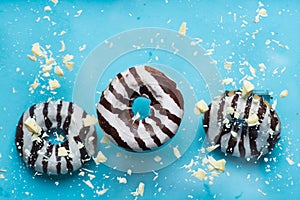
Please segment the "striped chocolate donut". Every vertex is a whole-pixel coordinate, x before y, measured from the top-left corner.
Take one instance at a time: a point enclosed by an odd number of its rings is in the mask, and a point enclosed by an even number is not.
[[[27,164],[36,171],[52,175],[65,174],[79,169],[84,163],[88,161],[95,152],[97,147],[97,135],[94,126],[83,126],[83,120],[87,114],[86,112],[74,103],[59,100],[61,101],[52,101],[33,105],[27,110],[22,115],[17,126],[15,139],[15,143],[20,155]],[[61,130],[65,135],[65,140],[60,144],[55,144],[47,140],[49,132],[52,130]],[[41,129],[40,134],[36,134],[29,130],[25,123],[28,118],[32,118]],[[66,150],[67,154],[63,155],[59,153],[61,149]]]
[[[175,135],[183,117],[184,102],[181,93],[178,89],[176,83],[161,72],[148,66],[137,66],[128,69],[115,77],[103,92],[97,107],[98,118],[100,126],[109,138],[117,145],[131,151],[142,151],[154,149],[164,144]],[[150,107],[150,115],[144,119],[136,119],[132,110],[133,101],[138,97],[144,97],[151,100]]]
[[[271,107],[269,103],[261,96],[252,93],[248,96],[243,98],[240,91],[228,91],[223,94],[215,98],[209,106],[209,110],[204,115],[203,124],[209,144],[215,145],[220,144],[221,150],[226,153],[238,157],[243,157],[248,158],[259,157],[266,154],[272,150],[280,137],[281,126],[279,118],[276,112]],[[253,115],[257,116],[258,119],[256,124],[248,124],[247,119]]]

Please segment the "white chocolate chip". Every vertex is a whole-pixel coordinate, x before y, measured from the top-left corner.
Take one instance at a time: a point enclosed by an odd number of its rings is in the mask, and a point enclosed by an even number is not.
[[[231,130],[231,135],[236,138],[238,134],[236,133],[238,132],[232,131]]]
[[[50,6],[45,6],[44,9],[45,12],[51,11],[52,10]]]
[[[253,114],[247,119],[244,120],[247,122],[248,126],[254,126],[259,124],[259,120],[258,122],[259,119],[257,115],[258,114]]]
[[[221,144],[216,144],[218,145],[213,145],[206,148],[206,150],[207,152],[211,152],[218,148],[220,145]]]
[[[263,17],[267,17],[268,16],[267,11],[266,9],[262,8],[259,10],[259,15]]]
[[[83,44],[83,45],[79,47],[79,51],[81,52],[85,50],[86,48],[86,44]]]
[[[215,169],[220,171],[223,172],[225,171],[225,167],[226,161],[225,159],[215,160],[213,157],[209,156],[208,159],[208,161]]]
[[[180,152],[178,148],[178,146],[177,146],[173,148],[173,153],[178,160],[181,156]]]
[[[127,179],[124,177],[117,177],[117,179],[120,185],[121,184],[126,184],[127,183]]]
[[[70,155],[69,154],[66,149],[65,147],[59,147],[58,150],[58,156],[63,157]]]
[[[38,56],[44,56],[44,54],[40,47],[39,43],[34,43],[32,46],[32,51],[33,55]]]
[[[131,192],[131,193],[134,197],[138,197],[139,195],[142,196],[143,196],[144,192],[144,190],[145,184],[142,182],[140,182],[138,186],[138,187],[135,192]]]
[[[184,22],[183,22],[180,27],[178,31],[178,33],[184,36],[186,35],[186,24],[188,23]]]
[[[265,71],[266,67],[264,63],[261,63],[258,65],[260,69],[260,71]]]
[[[30,87],[35,90],[40,84],[39,85],[37,78],[36,80],[35,78],[34,83],[31,84]]]
[[[41,128],[36,122],[33,118],[30,117],[26,119],[24,123],[27,129],[31,132],[36,134],[40,134],[42,129]]]
[[[100,143],[102,143],[109,144],[110,142],[109,138],[105,135],[101,138]]]
[[[66,62],[65,64],[66,68],[70,71],[73,70],[74,66],[74,62]]]
[[[78,141],[77,145],[79,149],[82,149],[84,147],[83,143],[79,142]]]
[[[107,157],[105,157],[105,156],[100,150],[95,158],[94,156],[93,159],[97,166],[98,165],[101,163],[103,163],[107,161]]]
[[[280,94],[280,98],[284,98],[288,96],[288,90],[283,90]]]
[[[50,72],[52,68],[52,65],[45,65],[42,67],[42,71],[45,72]]]
[[[200,100],[202,101],[197,102],[195,106],[195,113],[198,114],[203,114],[209,110],[209,108],[204,100]]]
[[[243,83],[242,92],[242,96],[243,98],[248,96],[254,89],[254,85],[248,81],[246,80],[244,80]]]
[[[55,74],[56,74],[61,77],[64,76],[63,70],[58,66],[55,66],[54,70]]]
[[[49,83],[50,90],[54,90],[61,87],[59,83],[56,79],[52,80],[50,78]]]
[[[84,127],[92,126],[93,125],[97,123],[98,123],[98,119],[96,118],[92,115],[86,115],[86,117],[82,119]]]
[[[73,55],[68,54],[66,55],[62,58],[63,63],[69,62],[70,61],[74,58]]]
[[[86,182],[84,179],[83,181],[86,185],[92,189],[94,189],[94,187],[90,180],[86,180]]]
[[[291,158],[287,157],[286,156],[286,161],[287,161],[289,165],[294,165],[295,163]]]
[[[199,179],[200,180],[204,180],[207,176],[207,174],[203,169],[199,168],[198,169],[198,170],[191,175]]]
[[[228,114],[232,115],[232,113],[233,115],[235,111],[233,107],[227,107],[227,110]]]
[[[225,61],[224,66],[225,69],[230,70],[232,67],[233,62]]]
[[[96,190],[96,194],[100,196],[104,195],[108,190],[108,188],[107,188],[100,190]]]
[[[155,156],[154,159],[155,162],[159,162],[163,159],[159,156]]]
[[[223,84],[228,85],[233,82],[233,78],[226,78],[222,80],[222,84],[225,85]]]

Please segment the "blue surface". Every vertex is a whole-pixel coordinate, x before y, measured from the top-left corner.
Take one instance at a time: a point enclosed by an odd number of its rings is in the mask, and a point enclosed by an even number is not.
[[[217,61],[217,66],[222,78],[232,77],[237,83],[237,88],[241,87],[238,81],[245,76],[238,69],[243,68],[244,73],[250,75],[248,66],[238,64],[247,61],[257,70],[257,77],[252,80],[257,89],[268,90],[273,93],[274,99],[278,99],[277,111],[280,116],[282,124],[282,138],[267,162],[251,163],[227,156],[226,172],[215,178],[213,185],[209,185],[207,181],[201,182],[181,167],[197,157],[204,138],[204,131],[199,127],[196,138],[190,147],[180,159],[167,167],[157,171],[158,179],[152,180],[156,176],[153,172],[138,174],[126,175],[126,173],[114,170],[102,164],[97,166],[92,161],[85,167],[95,171],[96,178],[91,181],[97,190],[103,186],[109,189],[101,198],[114,199],[134,199],[131,194],[142,180],[145,184],[145,194],[138,199],[186,199],[190,197],[194,199],[280,199],[285,198],[296,199],[300,198],[300,169],[297,165],[300,161],[299,149],[300,111],[299,101],[300,95],[300,45],[299,41],[300,29],[300,4],[297,0],[284,2],[277,0],[264,2],[269,17],[262,18],[259,23],[253,23],[258,5],[258,1],[171,1],[167,2],[163,1],[61,1],[55,6],[49,1],[0,1],[0,46],[1,50],[0,65],[0,143],[0,169],[6,169],[5,179],[0,179],[0,199],[62,199],[66,198],[81,199],[99,198],[97,194],[82,182],[89,178],[76,175],[60,177],[34,176],[34,172],[27,168],[17,154],[14,143],[15,126],[23,111],[33,104],[44,101],[51,97],[55,99],[63,98],[72,102],[74,84],[81,65],[91,51],[98,45],[107,39],[122,32],[137,28],[158,27],[177,31],[183,21],[187,22],[187,37],[204,39],[201,45],[206,49],[214,49],[211,58]],[[29,60],[26,55],[31,53],[31,44],[38,42],[43,46],[50,44],[53,55],[59,59],[67,53],[74,55],[75,66],[73,71],[65,71],[65,78],[59,79],[62,86],[55,95],[45,90],[45,94],[40,94],[38,89],[33,95],[27,90],[39,71],[39,64]],[[193,87],[198,99],[210,100],[207,90]],[[147,52],[131,64],[147,63],[152,55]],[[285,89],[289,90],[289,96],[283,99],[279,98],[279,93]],[[231,70],[224,69],[224,60],[234,62]],[[198,81],[202,84],[202,77],[185,78],[192,84]],[[116,179],[121,176],[127,178],[127,185],[119,184]],[[59,53],[61,39],[66,43],[66,52]],[[258,63],[264,63],[267,67],[264,73],[259,71]],[[45,13],[43,8],[49,4],[52,8],[51,12]],[[223,158],[223,154],[216,151],[212,154],[217,158]],[[289,166],[285,157],[289,157],[296,163]],[[85,43],[87,47],[82,53],[77,49]],[[276,41],[288,46],[288,49],[279,47]],[[48,15],[55,25],[42,17]],[[83,9],[82,15],[75,17],[77,11]],[[269,46],[264,43],[267,39],[273,40]],[[163,64],[169,65],[172,61],[162,60]],[[63,30],[67,31],[65,35],[57,36]],[[114,62],[117,63],[123,60],[120,54],[120,59]],[[41,18],[40,22],[36,22],[37,17]],[[235,88],[226,85],[226,89]],[[273,73],[277,68],[278,73]],[[108,83],[103,81],[104,86]]]

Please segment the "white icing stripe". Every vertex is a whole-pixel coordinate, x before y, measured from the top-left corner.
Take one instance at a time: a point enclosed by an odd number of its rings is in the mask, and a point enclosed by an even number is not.
[[[166,141],[171,138],[167,137],[169,136],[167,135],[163,132],[162,131],[155,123],[153,119],[149,118],[145,118],[145,122],[152,125],[153,131],[156,135],[158,139],[159,139],[162,144],[166,142]]]
[[[122,120],[115,114],[114,114],[107,110],[106,109],[103,105],[99,104],[97,106],[98,111],[106,118],[108,123],[113,127],[116,129],[119,134],[119,135],[124,142],[125,140],[128,145],[129,146],[136,150],[142,150],[139,146],[135,140],[133,135],[131,133],[130,128],[126,126]]]
[[[258,152],[259,151],[263,150],[265,148],[265,144],[268,144],[269,132],[265,130],[270,130],[271,123],[268,123],[268,115],[270,114],[270,110],[268,106],[265,113],[263,116],[263,120],[259,127],[259,133],[256,142]]]
[[[120,100],[116,98],[116,97],[113,93],[112,94],[110,90],[105,90],[104,93],[105,99],[113,105],[115,106],[113,107],[123,110],[129,109],[129,107],[121,102]]]
[[[71,116],[71,122],[69,126],[69,133],[67,137],[67,138],[69,142],[69,149],[71,154],[73,154],[71,164],[73,165],[73,169],[78,169],[81,165],[81,157],[79,149],[77,144],[75,140],[74,139],[75,136],[78,136],[79,132],[79,130],[83,127],[82,122],[82,120],[76,120],[82,118],[83,110],[74,104],[73,105],[73,112]]]
[[[218,120],[218,111],[220,107],[219,102],[222,97],[223,96],[219,96],[215,98],[214,99],[211,104],[210,115],[209,123],[208,134],[207,132],[209,142],[213,144],[214,144],[218,141],[214,141],[215,137],[220,134],[220,124],[218,123],[223,123],[222,121],[220,122]]]
[[[141,139],[145,142],[145,144],[147,147],[152,149],[158,147],[156,143],[155,143],[151,137],[150,133],[147,131],[146,131],[143,123],[139,123],[138,130],[137,128],[138,134],[138,135],[140,138]]]
[[[247,133],[244,137],[243,143],[245,150],[245,158],[250,158],[251,156],[250,140],[249,135],[249,131],[247,131]]]
[[[116,91],[121,95],[128,99],[130,98],[128,95],[126,90],[118,78],[116,78],[112,80],[111,84],[115,91]],[[107,89],[108,91],[108,88]]]
[[[231,134],[230,132],[224,135],[223,136],[220,141],[221,148],[223,152],[227,152],[226,151],[228,147],[228,142],[230,138]]]
[[[52,150],[52,153],[48,160],[48,162],[47,171],[53,173],[54,171],[54,174],[57,174],[56,165],[57,167],[57,157],[56,159],[55,151],[57,147],[55,144]]]
[[[44,157],[44,156],[46,153],[47,147],[49,146],[48,143],[44,143],[44,145],[41,149],[41,150],[38,151],[38,155],[37,159],[35,163],[35,170],[41,172],[43,172],[43,168],[42,161]]]
[[[27,164],[28,160],[28,159],[30,155],[27,155],[26,152],[31,152],[33,142],[32,141],[32,133],[28,131],[28,130],[24,124],[23,125],[22,129],[23,133],[23,145],[22,150],[23,154],[23,158]],[[23,118],[22,120],[24,123],[29,116],[30,118],[29,111],[29,110],[28,110],[23,114]]]
[[[139,76],[144,83],[147,83],[147,86],[152,92],[154,96],[156,92],[158,94],[160,95],[155,96],[156,100],[161,104],[163,108],[165,108],[178,117],[181,118],[183,114],[183,111],[170,96],[171,95],[166,94],[160,86],[156,79],[143,67],[135,67],[136,71]],[[149,86],[150,84],[150,88]]]
[[[174,132],[178,129],[178,125],[171,120],[165,115],[160,114],[159,111],[153,108],[154,109],[150,109],[153,111],[154,116],[160,119],[161,120],[161,124],[168,128],[168,129],[174,133],[176,133]]]

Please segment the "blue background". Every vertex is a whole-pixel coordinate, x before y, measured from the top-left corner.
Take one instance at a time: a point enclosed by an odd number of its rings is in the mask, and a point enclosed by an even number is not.
[[[72,101],[73,86],[82,62],[95,47],[106,39],[121,32],[136,28],[151,27],[158,27],[178,30],[182,22],[187,22],[187,35],[192,38],[203,38],[201,45],[206,49],[215,48],[211,58],[216,60],[222,78],[232,77],[240,88],[239,80],[244,76],[239,72],[239,68],[244,68],[245,74],[250,74],[247,66],[240,66],[239,62],[248,61],[257,71],[257,77],[252,82],[260,89],[268,89],[278,101],[277,109],[282,123],[282,138],[267,162],[250,163],[233,158],[227,157],[226,173],[216,178],[212,186],[193,177],[182,166],[189,163],[191,159],[198,155],[198,150],[202,145],[202,140],[197,140],[205,134],[201,128],[195,141],[181,159],[169,166],[158,171],[159,177],[153,181],[154,173],[127,175],[109,168],[104,165],[95,166],[92,162],[85,168],[95,170],[96,178],[92,181],[95,187],[101,189],[102,185],[110,190],[100,198],[122,199],[134,199],[130,192],[134,191],[140,181],[145,182],[145,194],[139,199],[186,199],[190,197],[197,199],[280,199],[287,197],[294,199],[300,198],[300,169],[297,165],[300,161],[299,149],[300,111],[299,101],[300,95],[300,44],[299,40],[300,30],[300,3],[296,1],[263,1],[269,16],[261,19],[259,23],[253,23],[258,5],[258,1],[168,1],[115,1],[61,1],[55,6],[49,1],[0,1],[0,46],[1,50],[0,65],[0,169],[6,169],[5,179],[0,179],[0,199],[61,199],[65,198],[80,199],[88,199],[99,196],[82,182],[88,177],[79,177],[76,172],[73,176],[50,178],[46,176],[33,176],[34,172],[27,168],[17,154],[14,143],[15,126],[23,111],[36,102],[46,101],[50,97]],[[26,55],[31,53],[31,44],[38,42],[43,46],[50,44],[55,56],[64,56],[58,52],[61,39],[66,43],[66,52],[74,55],[75,68],[72,72],[65,71],[65,77],[60,79],[61,87],[56,95],[47,92],[42,95],[37,92],[30,94],[28,89],[40,69],[38,64],[29,60]],[[290,49],[280,48],[274,41],[269,45],[264,45],[267,39],[279,41]],[[224,60],[234,62],[231,71],[224,70]],[[126,176],[128,183],[124,185],[119,184],[115,177]],[[283,99],[278,98],[282,89],[288,89],[290,95]],[[264,76],[258,67],[259,62],[267,66]],[[289,165],[286,160],[286,156],[295,161],[295,165]],[[51,12],[44,12],[45,5],[53,7]],[[88,46],[82,53],[77,49],[84,44]],[[56,25],[42,18],[47,14]],[[58,35],[63,30],[67,32],[64,36],[53,35],[55,31]],[[224,154],[215,152],[215,158],[222,158]],[[79,17],[75,17],[77,10],[84,10]],[[249,22],[242,28],[243,20]],[[255,39],[251,36],[258,29]],[[277,67],[279,72],[272,74]],[[37,17],[41,18],[40,22],[36,22]],[[280,72],[286,67],[285,73]],[[233,18],[236,13],[236,22]]]

